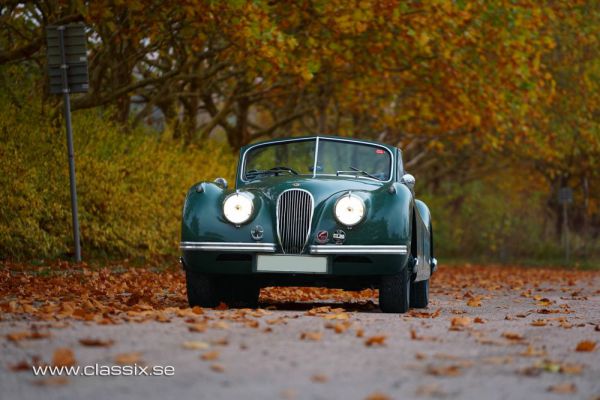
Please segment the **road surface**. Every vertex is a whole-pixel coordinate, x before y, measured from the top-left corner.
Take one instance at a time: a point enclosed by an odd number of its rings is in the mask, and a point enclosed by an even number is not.
[[[54,296],[50,285],[34,296],[27,296],[28,285],[40,285],[39,278],[15,271],[3,277],[0,329],[0,383],[2,399],[76,399],[96,400],[125,397],[142,400],[172,398],[225,399],[381,399],[431,398],[442,399],[600,399],[600,273],[468,266],[442,269],[432,281],[431,305],[425,310],[414,310],[404,315],[382,314],[377,307],[376,292],[368,290],[358,294],[310,289],[266,289],[262,293],[260,310],[185,309],[180,272],[171,272],[172,292],[160,294],[163,303],[131,301],[132,293],[115,292],[113,297],[97,294],[113,286],[100,287],[97,280],[84,301],[101,308],[123,294],[123,309],[92,316],[77,311],[78,300],[62,292],[54,302],[45,300]],[[31,364],[101,368],[135,364],[147,368],[173,367],[171,376],[33,376]],[[76,307],[51,308],[48,304],[60,305],[61,300]],[[72,282],[74,292],[81,289]]]

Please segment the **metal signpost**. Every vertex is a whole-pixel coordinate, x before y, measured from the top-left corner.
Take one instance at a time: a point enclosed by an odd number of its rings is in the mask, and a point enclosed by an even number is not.
[[[562,204],[563,220],[563,240],[565,248],[565,261],[568,265],[570,260],[569,237],[568,229],[567,208],[569,203],[572,203],[573,199],[573,193],[571,188],[567,187],[563,187],[559,189],[558,199],[560,204]]]
[[[66,126],[69,167],[71,200],[73,232],[75,251],[76,262],[81,262],[81,253],[77,199],[73,140],[71,120],[70,97],[70,92],[88,92],[89,82],[87,66],[87,56],[85,26],[81,24],[70,24],[59,26],[50,26],[46,27],[47,45],[47,56],[50,93],[55,94],[63,94],[64,111]]]

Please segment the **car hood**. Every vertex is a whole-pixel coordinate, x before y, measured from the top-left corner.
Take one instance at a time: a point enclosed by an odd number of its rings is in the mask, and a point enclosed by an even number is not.
[[[258,193],[274,202],[283,191],[290,189],[302,189],[306,190],[312,194],[317,204],[330,197],[335,194],[348,191],[361,191],[372,192],[380,189],[384,186],[390,185],[388,183],[375,181],[371,179],[328,176],[322,176],[315,178],[311,177],[279,176],[273,176],[255,180],[239,188],[241,190],[246,190],[254,193]]]

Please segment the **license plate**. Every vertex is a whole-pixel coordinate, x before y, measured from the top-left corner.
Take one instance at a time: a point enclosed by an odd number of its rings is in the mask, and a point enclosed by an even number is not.
[[[299,273],[327,273],[327,257],[280,255],[257,255],[256,266],[256,270],[259,272],[276,272]]]

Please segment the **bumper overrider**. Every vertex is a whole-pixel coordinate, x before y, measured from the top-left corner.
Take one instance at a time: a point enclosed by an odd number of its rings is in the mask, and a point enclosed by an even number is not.
[[[257,256],[263,255],[282,256],[282,263],[287,256],[300,264],[310,262],[309,258],[327,258],[327,275],[386,275],[398,273],[406,264],[408,257],[408,247],[404,245],[355,245],[339,244],[307,245],[305,253],[299,254],[285,255],[276,243],[224,242],[193,242],[185,241],[180,244],[184,263],[187,267],[199,272],[217,274],[250,274],[263,273],[256,269]]]

